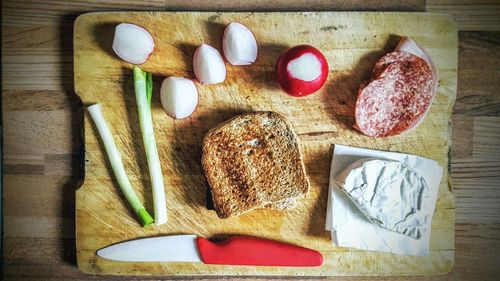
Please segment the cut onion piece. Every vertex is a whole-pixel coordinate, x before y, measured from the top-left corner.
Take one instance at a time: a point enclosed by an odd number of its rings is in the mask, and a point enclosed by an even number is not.
[[[154,40],[150,33],[144,28],[134,24],[126,23],[122,23],[116,26],[114,36],[112,48],[121,59],[133,64],[141,64],[145,63],[153,51],[155,46]]]
[[[181,119],[190,116],[196,108],[198,101],[198,94],[196,86],[191,80],[180,77],[168,77],[163,81],[160,92],[162,105],[167,114],[172,118]]]
[[[253,63],[257,59],[258,48],[256,40],[254,35],[247,27],[242,24],[236,22],[232,22],[225,28],[223,36],[223,52],[226,59],[230,64],[235,65],[249,65]]]
[[[195,75],[198,80],[203,84],[215,84],[220,83],[224,81],[226,77],[226,68],[223,60],[218,50],[207,44],[203,44],[197,48],[194,54],[193,61],[193,66]]]

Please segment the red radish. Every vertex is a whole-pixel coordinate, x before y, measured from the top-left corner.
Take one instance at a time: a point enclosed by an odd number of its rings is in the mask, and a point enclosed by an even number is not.
[[[279,59],[277,63],[276,70],[277,78],[280,85],[284,91],[293,96],[302,97],[314,93],[322,87],[326,81],[328,75],[329,69],[327,61],[323,54],[317,49],[309,45],[298,45],[286,51]]]
[[[224,62],[218,50],[211,46],[207,44],[203,44],[195,50],[193,58],[193,66],[195,75],[198,80],[203,84],[214,84],[221,83],[225,80],[226,76],[226,70]]]
[[[232,22],[225,28],[223,36],[223,52],[225,57],[230,64],[235,65],[249,65],[256,61],[258,50],[257,43],[254,35],[247,27],[242,24],[236,22]]]
[[[126,23],[122,23],[116,26],[114,36],[112,48],[121,59],[133,64],[141,64],[145,63],[153,51],[155,46],[154,40],[150,33],[144,28],[134,24]]]

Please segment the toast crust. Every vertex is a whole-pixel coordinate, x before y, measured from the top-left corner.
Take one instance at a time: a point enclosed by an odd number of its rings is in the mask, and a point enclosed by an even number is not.
[[[253,112],[235,116],[209,131],[203,141],[202,166],[211,190],[215,210],[220,219],[238,215],[256,208],[290,209],[297,205],[295,200],[302,197],[309,191],[309,181],[307,177],[298,137],[293,130],[289,121],[283,116],[274,112]]]

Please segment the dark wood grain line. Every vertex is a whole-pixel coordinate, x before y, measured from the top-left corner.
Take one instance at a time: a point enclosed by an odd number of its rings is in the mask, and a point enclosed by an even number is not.
[[[122,11],[126,10],[149,11],[175,10],[194,11],[312,11],[326,10],[330,11],[334,10],[355,11],[425,11],[425,0],[411,0],[407,1],[389,0],[373,2],[360,0],[342,0],[338,1],[324,0],[310,1],[306,5],[300,1],[291,0],[275,1],[260,0],[246,1],[238,1],[214,0],[209,2],[202,0],[192,0],[187,2],[183,0],[173,0],[169,1],[159,0],[142,1],[138,2],[128,1],[106,0],[95,3],[88,1],[72,1],[70,5],[63,1],[52,0],[40,1],[23,1],[7,0],[2,2],[3,9],[2,14],[4,23],[14,25],[32,25],[59,22],[62,15],[75,14],[94,11]]]
[[[39,91],[35,90],[28,90],[22,91],[16,90],[12,91],[3,91],[2,97],[3,101],[3,111],[44,111],[65,110],[69,110],[73,111],[82,106],[81,100],[73,93],[69,93],[58,90],[43,90]],[[78,126],[82,124],[74,124]]]
[[[499,76],[500,78],[500,31],[495,31],[467,32],[463,31],[459,33],[459,46],[458,85],[457,98],[453,113],[462,115],[473,116],[500,116],[500,95],[497,93],[500,86]]]
[[[46,154],[44,161],[44,174],[47,175],[75,176],[76,177],[83,178],[83,174],[84,170],[83,165],[83,156],[79,152],[74,154]]]
[[[338,132],[334,131],[316,131],[318,132],[313,132],[299,133],[298,136],[301,137],[309,137],[326,136],[338,136]]]
[[[78,187],[81,179],[69,176],[48,176],[21,174],[6,174],[4,182],[9,188],[4,190],[4,197],[10,199],[3,204],[5,210],[3,215],[11,217],[29,217],[62,218],[67,219],[66,222],[71,222],[74,218],[75,191]],[[9,232],[8,224],[5,225],[4,231]],[[32,236],[40,235],[40,233],[31,233]]]
[[[452,135],[451,158],[454,161],[458,161],[461,159],[468,159],[472,158],[473,146],[473,117],[460,115],[452,115]]]
[[[43,165],[23,164],[9,164],[7,163],[3,165],[3,170],[4,174],[24,174],[33,175],[31,174],[43,175],[44,173],[44,167]]]
[[[500,30],[500,2],[497,0],[476,1],[458,0],[427,0],[427,12],[435,12],[451,14],[457,21],[459,30]]]

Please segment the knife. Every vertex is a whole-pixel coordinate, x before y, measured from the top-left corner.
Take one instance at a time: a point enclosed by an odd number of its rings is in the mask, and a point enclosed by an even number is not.
[[[261,238],[246,236],[235,236],[221,242],[213,242],[204,238],[193,235],[172,235],[166,236],[138,239],[119,243],[98,250],[97,255],[103,258],[116,261],[135,262],[202,262],[206,264],[235,265],[274,266],[299,266],[303,267],[320,266],[324,259],[320,252],[310,249],[286,243]]]

